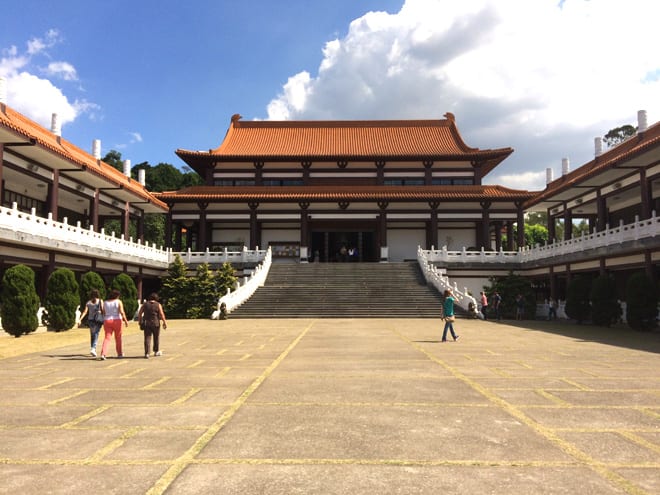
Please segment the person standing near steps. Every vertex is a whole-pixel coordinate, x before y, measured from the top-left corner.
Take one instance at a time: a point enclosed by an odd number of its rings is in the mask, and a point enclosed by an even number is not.
[[[104,302],[104,327],[105,335],[102,347],[100,360],[105,360],[110,342],[114,333],[117,358],[123,358],[122,337],[122,322],[128,327],[128,321],[124,309],[123,302],[119,299],[120,293],[117,289],[111,291],[109,298]]]
[[[443,309],[445,324],[442,338],[442,342],[446,342],[447,333],[449,330],[454,340],[455,342],[460,338],[454,333],[453,322],[455,321],[454,308],[454,300],[453,295],[451,290],[448,289],[444,291],[444,296]]]

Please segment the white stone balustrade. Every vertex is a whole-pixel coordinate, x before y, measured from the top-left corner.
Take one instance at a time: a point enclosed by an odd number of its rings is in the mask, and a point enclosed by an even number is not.
[[[427,284],[433,285],[441,294],[447,289],[452,291],[456,304],[476,318],[483,318],[483,315],[477,311],[477,303],[474,297],[469,294],[467,288],[459,290],[456,282],[452,285],[444,270],[436,268],[432,263],[427,254],[429,251],[418,248],[418,262],[422,271]]]
[[[224,251],[212,252],[208,249],[203,252],[194,252],[190,250],[182,252],[172,252],[169,261],[173,261],[174,257],[178,254],[187,265],[205,263],[214,264],[218,264],[226,262],[233,263],[260,263],[265,259],[268,250],[260,250],[258,247],[254,250],[249,250],[244,246],[242,251],[228,251],[225,247]]]
[[[257,266],[250,276],[244,279],[243,283],[238,285],[234,291],[228,289],[226,294],[219,299],[217,309],[212,315],[212,319],[219,319],[220,315],[220,308],[223,303],[225,304],[227,313],[231,313],[235,309],[247,301],[254,293],[258,288],[264,286],[272,261],[272,255],[270,247],[264,253],[261,264]]]
[[[591,249],[616,245],[630,241],[635,241],[660,235],[660,217],[653,211],[651,218],[644,220],[639,220],[637,216],[634,223],[628,224],[621,222],[619,226],[614,228],[607,226],[605,230],[542,246],[528,247],[523,248],[518,251],[483,251],[468,251],[464,248],[460,251],[448,251],[445,245],[442,249],[424,250],[427,262],[463,263],[467,262],[482,263],[522,263],[580,252]]]
[[[30,213],[19,211],[15,202],[11,208],[0,207],[0,239],[22,242],[20,244],[65,251],[72,254],[86,254],[99,258],[112,259],[158,267],[166,268],[170,261],[170,254],[168,250],[151,245],[115,237],[114,233],[107,236],[104,231],[95,232],[91,226],[88,230],[82,227],[79,222],[75,225],[69,225],[66,218],[62,222],[54,221],[51,214],[46,218],[36,215],[34,208]]]

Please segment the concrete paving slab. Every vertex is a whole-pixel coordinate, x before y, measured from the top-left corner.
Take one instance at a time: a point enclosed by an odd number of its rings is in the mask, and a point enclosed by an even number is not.
[[[660,332],[640,333],[621,327],[604,329],[553,322],[485,322],[461,319],[455,324],[462,340],[440,344],[441,321],[428,319],[230,320],[222,321],[173,321],[161,338],[165,356],[144,360],[141,332],[132,324],[124,335],[125,359],[92,360],[87,354],[88,332],[81,328],[55,335],[44,331],[17,339],[0,335],[0,494],[70,493],[74,490],[124,494],[205,493],[434,494],[438,493],[551,494],[659,494],[660,450]]]

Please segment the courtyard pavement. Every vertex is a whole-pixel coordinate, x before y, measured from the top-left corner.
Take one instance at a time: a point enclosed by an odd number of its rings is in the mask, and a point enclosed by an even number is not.
[[[78,329],[56,334],[42,331],[16,339],[3,333],[0,337],[0,493],[40,494],[105,493],[130,494],[520,494],[660,494],[660,333],[639,333],[622,326],[610,329],[551,322],[508,322],[456,321],[459,342],[440,343],[441,321],[425,319],[334,319],[230,320],[222,321],[172,321],[162,336],[163,356],[144,360],[141,333],[132,321],[124,340],[126,358],[97,361],[88,356],[88,330]]]

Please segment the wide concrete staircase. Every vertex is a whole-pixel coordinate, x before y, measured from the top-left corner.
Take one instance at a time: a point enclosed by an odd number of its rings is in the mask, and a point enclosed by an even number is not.
[[[264,287],[259,288],[251,299],[230,314],[230,318],[437,318],[441,315],[441,297],[436,289],[427,285],[416,261],[396,263],[273,263]]]

